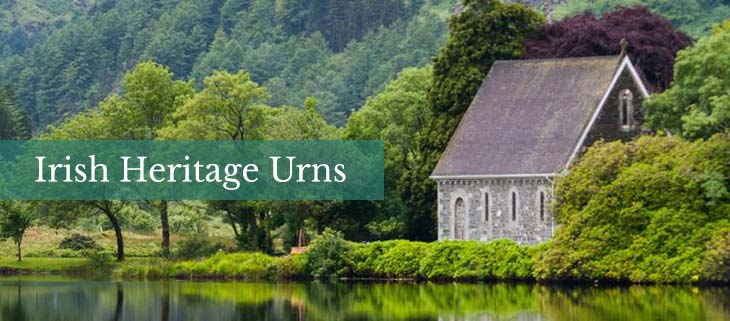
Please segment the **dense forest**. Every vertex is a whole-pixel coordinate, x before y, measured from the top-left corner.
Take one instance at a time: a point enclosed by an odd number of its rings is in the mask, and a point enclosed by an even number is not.
[[[425,1],[386,0],[320,1],[281,0],[161,1],[105,0],[72,7],[67,16],[37,29],[14,24],[0,32],[6,38],[0,58],[0,133],[3,139],[295,139],[351,139],[385,141],[385,201],[231,201],[187,202],[148,201],[0,202],[0,237],[14,239],[20,250],[24,230],[40,217],[46,226],[89,230],[100,226],[115,231],[117,259],[124,259],[124,230],[162,231],[162,256],[170,255],[170,233],[192,233],[194,251],[204,257],[225,249],[201,239],[207,221],[217,221],[229,228],[238,249],[278,255],[319,234],[305,265],[312,275],[380,276],[417,274],[442,280],[507,262],[485,261],[480,253],[504,253],[511,272],[493,271],[478,277],[671,282],[730,280],[728,264],[728,149],[729,107],[730,22],[713,24],[726,17],[727,1],[690,1],[685,9],[669,1],[641,0],[645,6],[619,7],[633,1],[528,1],[532,6],[495,0]],[[538,247],[522,247],[508,241],[476,245],[398,241],[365,246],[346,242],[403,239],[426,241],[434,240],[436,189],[429,175],[487,73],[495,60],[618,55],[622,38],[629,42],[627,53],[654,93],[645,103],[651,135],[634,142],[601,143],[587,151],[568,175],[557,182],[555,211],[561,224],[552,243]],[[359,259],[369,262],[383,261],[386,266],[353,267]],[[430,251],[430,260],[422,259],[419,251]],[[472,265],[454,267],[454,261]]]
[[[93,107],[112,92],[117,92],[123,75],[140,62],[150,60],[168,66],[178,79],[193,79],[199,89],[203,79],[215,70],[235,71],[242,69],[250,73],[253,80],[267,87],[271,93],[271,104],[303,107],[304,99],[311,96],[318,100],[317,108],[328,121],[338,126],[344,125],[349,113],[360,108],[368,97],[380,91],[402,68],[422,66],[429,62],[446,39],[447,32],[446,19],[456,7],[457,0],[267,1],[250,0],[176,1],[103,0],[99,1],[23,0],[0,0],[0,85],[11,84],[15,87],[18,107],[29,115],[36,133],[68,116]],[[643,4],[695,38],[708,34],[712,25],[730,14],[729,1],[717,0],[667,1],[607,0],[595,1],[568,0],[564,1],[513,1],[530,3],[542,10],[550,7],[555,20],[589,11],[600,14],[621,5]]]
[[[200,0],[160,1],[109,0],[96,2],[85,12],[58,27],[47,27],[48,31],[0,30],[3,48],[0,52],[0,84],[14,84],[18,106],[28,112],[38,132],[65,117],[93,107],[111,93],[119,90],[118,85],[124,73],[140,62],[150,60],[168,66],[178,79],[193,79],[199,89],[203,79],[215,70],[237,71],[244,68],[254,80],[270,89],[272,104],[302,107],[307,96],[318,99],[318,108],[327,120],[342,126],[350,111],[359,108],[367,97],[377,92],[403,68],[427,64],[444,41],[447,33],[446,18],[455,1],[362,0],[358,1],[276,1],[246,0],[204,1]]]

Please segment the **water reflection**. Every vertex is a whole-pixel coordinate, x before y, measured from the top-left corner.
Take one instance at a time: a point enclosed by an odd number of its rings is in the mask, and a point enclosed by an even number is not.
[[[446,321],[469,320],[568,321],[589,320],[593,321],[654,320],[730,320],[730,288],[656,287],[617,287],[609,288],[498,284],[327,284],[194,282],[178,281],[150,282],[99,282],[58,279],[0,279],[0,320],[157,320],[166,321],[189,320],[354,320],[432,320]]]

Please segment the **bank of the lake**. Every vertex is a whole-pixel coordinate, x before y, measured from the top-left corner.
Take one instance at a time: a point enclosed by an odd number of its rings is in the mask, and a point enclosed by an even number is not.
[[[551,261],[545,257],[550,247],[549,243],[533,246],[519,245],[509,240],[500,240],[489,242],[467,241],[418,242],[401,240],[360,243],[345,241],[338,232],[326,231],[315,239],[304,254],[275,256],[254,252],[215,252],[200,258],[187,258],[131,257],[122,262],[113,261],[110,253],[88,252],[86,258],[47,258],[29,257],[18,263],[14,258],[0,259],[0,270],[5,274],[48,274],[103,275],[122,280],[195,279],[227,279],[261,281],[333,279],[357,279],[477,282],[490,281],[512,281],[553,283],[694,284],[728,284],[727,280],[712,277],[716,275],[726,275],[729,271],[714,257],[725,257],[724,252],[715,253],[711,256],[699,255],[690,264],[677,260],[678,264],[674,266],[665,266],[661,274],[654,273],[645,278],[634,279],[622,277],[608,272],[591,278],[559,278],[547,276],[542,271]],[[632,262],[621,262],[630,268]],[[603,267],[592,267],[598,271]]]
[[[701,277],[700,272],[694,277],[683,280],[657,280],[650,282],[635,282],[625,279],[613,278],[609,275],[593,279],[559,279],[541,278],[538,270],[547,245],[535,246],[522,246],[507,240],[486,243],[457,241],[428,243],[407,241],[395,241],[373,242],[368,244],[347,242],[331,235],[326,235],[314,242],[307,253],[295,255],[277,256],[248,252],[228,253],[220,252],[204,258],[188,259],[166,259],[151,257],[133,257],[121,262],[111,261],[112,255],[83,258],[45,258],[29,257],[18,263],[14,258],[0,258],[0,270],[2,275],[31,275],[48,274],[105,277],[120,280],[151,280],[174,279],[212,280],[280,281],[329,279],[354,280],[397,280],[479,282],[508,281],[554,283],[628,284],[632,283],[679,284],[728,284],[721,281]]]

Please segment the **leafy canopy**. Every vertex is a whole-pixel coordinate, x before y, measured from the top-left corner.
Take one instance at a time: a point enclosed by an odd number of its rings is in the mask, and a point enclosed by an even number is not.
[[[653,89],[662,90],[666,89],[672,81],[674,59],[677,52],[691,44],[690,38],[682,32],[674,29],[669,21],[653,13],[644,7],[637,6],[632,8],[620,8],[606,13],[599,18],[590,13],[586,13],[544,26],[539,34],[527,42],[525,58],[557,58],[617,55],[621,52],[620,43],[621,39],[626,39],[629,45],[627,51],[633,63],[638,67],[639,71]]]
[[[679,52],[675,66],[675,79],[673,84],[666,92],[651,97],[645,104],[648,116],[649,125],[656,129],[663,129],[678,133],[688,138],[706,138],[711,136],[715,133],[726,131],[730,126],[730,75],[727,70],[730,65],[730,20],[716,27],[710,36],[700,39],[694,47]]]
[[[726,161],[730,155],[730,140],[718,134],[706,141],[687,142],[677,137],[643,137],[633,142],[598,143],[588,151],[566,176],[557,182],[555,212],[561,225],[546,251],[538,261],[536,276],[541,279],[598,280],[645,282],[687,282],[722,277],[717,270],[725,265],[721,256],[708,253],[707,259],[702,258],[707,244],[715,244],[715,253],[727,251],[728,247],[717,244],[724,235],[717,233],[730,227],[728,218],[730,194],[726,177],[730,176],[730,167]]]

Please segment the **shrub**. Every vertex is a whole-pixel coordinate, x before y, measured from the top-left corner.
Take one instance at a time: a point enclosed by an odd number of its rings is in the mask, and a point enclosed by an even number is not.
[[[419,274],[423,277],[430,279],[452,279],[455,275],[455,263],[459,261],[461,256],[460,255],[469,242],[459,241],[444,241],[433,244],[429,248],[425,253],[420,263]]]
[[[347,254],[349,262],[352,262],[352,268],[349,272],[351,276],[362,277],[377,277],[376,267],[378,264],[381,256],[395,246],[397,241],[380,241],[367,244],[359,243],[355,243]]]
[[[304,270],[304,266],[306,258],[306,255],[295,255],[293,256],[289,256],[279,257],[274,260],[272,266],[273,274],[276,278],[281,279],[297,279],[306,277],[306,274]]]
[[[726,227],[715,232],[710,241],[708,241],[704,255],[703,270],[703,276],[707,281],[722,282],[730,282],[730,227]]]
[[[510,240],[505,239],[493,241],[489,243],[473,242],[466,243],[459,255],[459,260],[455,262],[453,278],[458,279],[478,280],[495,279],[527,279],[532,276],[533,266],[533,260],[532,255],[534,251],[531,247],[521,246]]]
[[[352,249],[352,245],[344,239],[342,233],[328,228],[310,244],[308,253],[306,254],[305,269],[312,277],[321,278],[333,277],[344,274],[353,269],[353,264],[347,252]]]
[[[76,251],[87,250],[100,250],[101,248],[92,237],[79,234],[74,234],[67,237],[62,240],[59,245],[59,249],[68,249]]]
[[[421,258],[428,247],[428,243],[405,241],[394,241],[392,246],[379,257],[375,266],[375,270],[379,275],[383,275],[389,277],[406,277],[413,278],[417,277],[420,267]]]
[[[180,242],[174,254],[175,258],[188,259],[206,257],[216,254],[218,252],[225,251],[226,248],[224,244],[220,242],[212,242],[204,238],[190,238]]]
[[[718,230],[727,218],[729,194],[728,189],[730,142],[723,134],[704,141],[688,142],[676,137],[643,137],[631,142],[597,143],[587,152],[565,177],[558,179],[556,191],[556,212],[561,225],[547,249],[536,262],[535,275],[538,279],[562,280],[639,282],[686,283],[699,281],[703,275],[714,280],[723,279],[715,272],[722,271],[723,235]]]
[[[106,252],[102,251],[88,251],[87,257],[89,264],[93,269],[100,270],[107,269],[111,267],[112,258],[110,254]]]

